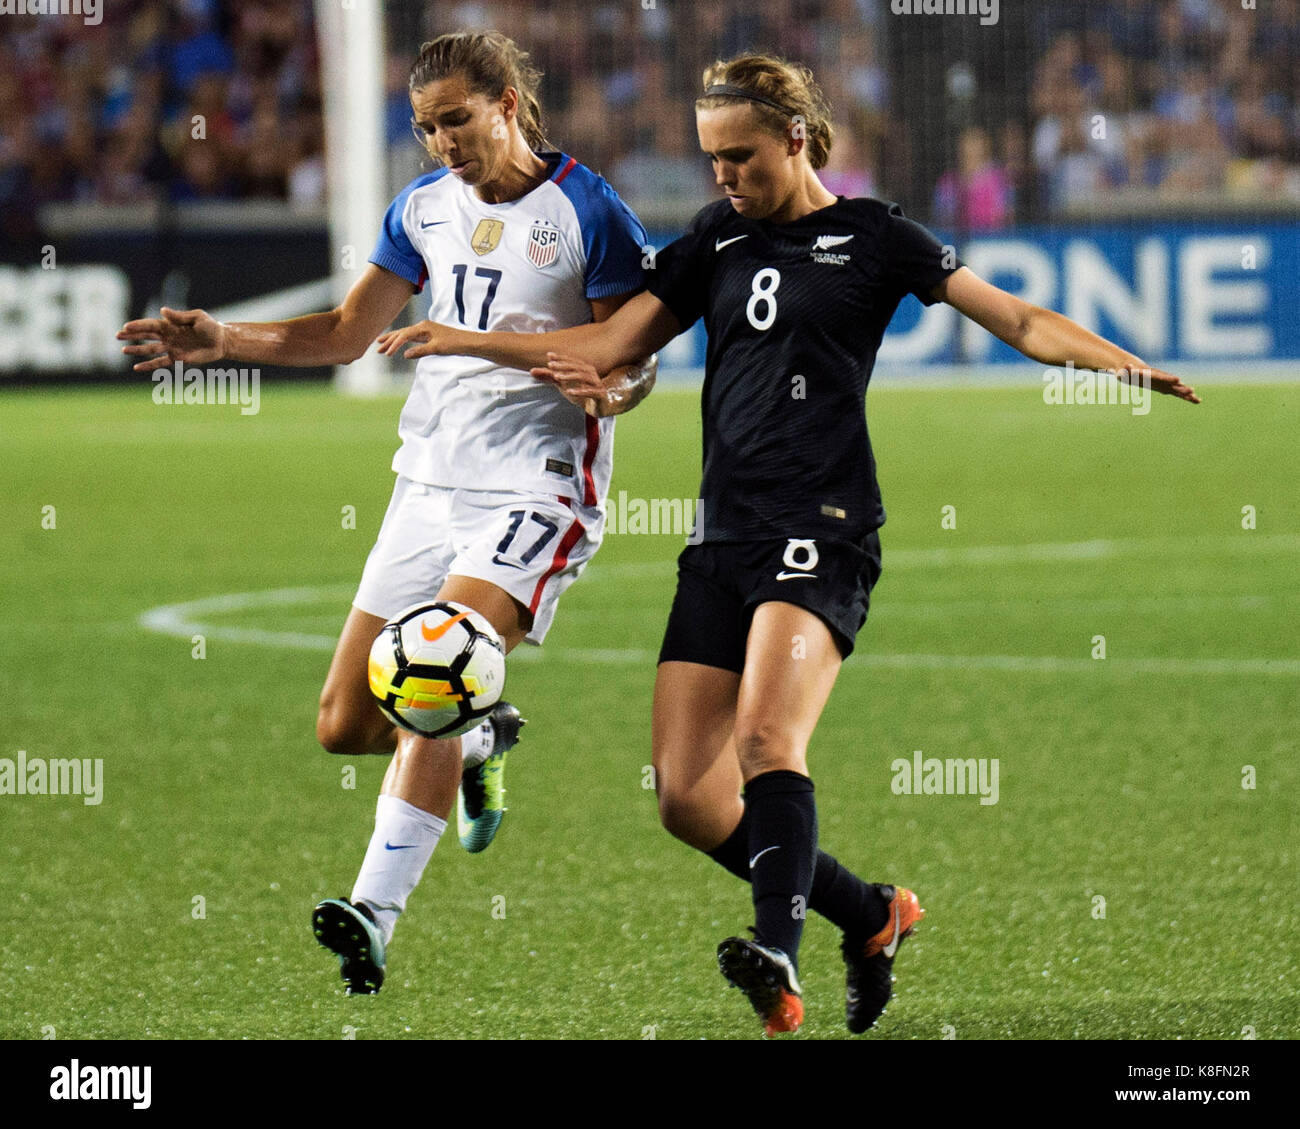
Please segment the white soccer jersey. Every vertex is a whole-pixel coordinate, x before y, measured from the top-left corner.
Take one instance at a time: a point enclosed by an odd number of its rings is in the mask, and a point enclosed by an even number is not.
[[[613,296],[642,288],[645,229],[605,180],[563,153],[540,152],[551,167],[551,176],[521,199],[490,205],[445,168],[415,179],[390,204],[377,245],[369,261],[421,287],[428,277],[431,297],[428,318],[434,322],[481,331],[547,332],[591,321],[589,299]],[[588,505],[603,505],[611,474],[614,419],[596,420],[565,399],[555,386],[481,359],[456,356],[419,358],[413,386],[399,420],[400,446],[392,469],[416,482],[475,490],[526,491],[568,497]]]

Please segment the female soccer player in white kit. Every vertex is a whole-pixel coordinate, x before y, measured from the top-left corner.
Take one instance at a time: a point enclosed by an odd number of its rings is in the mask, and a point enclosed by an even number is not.
[[[557,601],[600,545],[612,461],[613,415],[636,405],[654,383],[654,358],[610,371],[603,392],[580,407],[528,373],[465,357],[422,359],[400,420],[394,493],[335,652],[321,697],[316,735],[327,750],[346,755],[395,751],[379,797],[373,835],[350,899],[327,899],[312,912],[313,931],[337,955],[349,994],[379,991],[393,928],[446,826],[463,774],[461,841],[471,851],[485,848],[500,821],[503,759],[521,724],[517,710],[502,702],[485,725],[454,739],[432,740],[395,728],[381,714],[367,684],[367,653],[384,623],[409,605],[434,598],[468,605],[488,618],[509,650],[524,640],[540,645],[554,617]],[[348,363],[363,353],[429,280],[431,319],[476,330],[548,331],[606,319],[641,288],[645,229],[604,180],[564,153],[547,150],[536,95],[538,75],[512,41],[496,32],[446,35],[423,45],[411,72],[410,93],[416,132],[440,167],[410,183],[389,206],[370,264],[337,310],[275,323],[222,325],[198,309],[127,323],[118,337],[146,342],[125,347],[139,370],[228,360],[306,366]]]

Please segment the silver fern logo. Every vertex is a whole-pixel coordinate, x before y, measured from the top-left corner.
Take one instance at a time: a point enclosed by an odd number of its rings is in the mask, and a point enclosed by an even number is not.
[[[821,235],[817,237],[810,252],[812,260],[816,262],[834,265],[845,265],[850,259],[850,255],[842,252],[832,252],[831,249],[846,243],[854,237],[850,235]]]

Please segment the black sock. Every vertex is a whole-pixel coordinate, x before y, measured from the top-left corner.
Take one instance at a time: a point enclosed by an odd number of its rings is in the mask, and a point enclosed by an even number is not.
[[[870,936],[882,928],[888,919],[888,904],[875,884],[865,882],[841,865],[835,858],[824,851],[817,850],[809,907],[826,918],[840,929],[851,934]],[[728,839],[707,854],[729,872],[746,882],[750,881],[749,858],[749,809],[746,805],[740,822]]]
[[[839,863],[834,857],[819,850],[809,905],[845,932],[855,937],[870,937],[884,927],[889,917],[889,904],[881,894],[878,885],[865,882]]]
[[[748,812],[750,881],[755,911],[755,932],[758,943],[783,950],[797,964],[797,953],[812,887],[816,853],[817,825],[813,781],[794,771],[776,770],[754,777],[744,789]]]

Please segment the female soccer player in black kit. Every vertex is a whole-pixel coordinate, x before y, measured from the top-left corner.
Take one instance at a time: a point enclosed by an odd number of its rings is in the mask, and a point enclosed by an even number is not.
[[[892,958],[923,913],[910,889],[864,882],[818,848],[816,811],[805,751],[843,659],[850,653],[881,568],[878,529],[885,520],[865,420],[865,392],[883,332],[904,293],[929,305],[942,299],[1037,362],[1109,371],[1195,403],[1193,389],[1057,313],[1033,306],[981,280],[894,203],[833,196],[815,176],[827,160],[832,134],[825,102],[808,69],[769,56],[749,55],[709,66],[696,108],[699,139],[726,197],[700,210],[683,236],[658,254],[644,291],[604,322],[543,334],[477,334],[424,323],[379,338],[385,352],[467,354],[530,370],[581,404],[607,395],[597,374],[654,352],[703,316],[709,337],[703,400],[703,527],[680,556],[678,586],[660,656],[654,696],[653,752],[662,824],[751,885],[756,918],[754,940],[730,937],[717,950],[721,969],[747,995],[769,1033],[797,1030],[803,1013],[796,959],[806,905],[843,930],[848,1027],[858,1033],[873,1025],[890,998]]]

